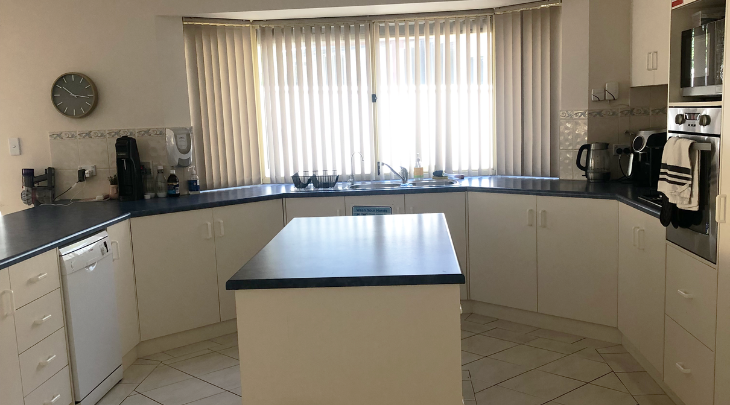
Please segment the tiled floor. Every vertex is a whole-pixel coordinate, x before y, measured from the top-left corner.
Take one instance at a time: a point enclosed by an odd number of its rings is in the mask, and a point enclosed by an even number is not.
[[[474,314],[462,314],[462,386],[465,405],[674,405],[661,389],[622,346],[559,332],[538,328]],[[125,371],[123,380],[98,403],[102,405],[240,405],[241,384],[238,357],[237,334],[229,335],[152,355],[139,359]]]

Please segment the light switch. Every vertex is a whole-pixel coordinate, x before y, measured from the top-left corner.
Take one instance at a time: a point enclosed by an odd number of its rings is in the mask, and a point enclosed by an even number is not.
[[[19,138],[11,138],[7,141],[9,142],[10,155],[13,156],[17,156],[21,155],[20,145]]]

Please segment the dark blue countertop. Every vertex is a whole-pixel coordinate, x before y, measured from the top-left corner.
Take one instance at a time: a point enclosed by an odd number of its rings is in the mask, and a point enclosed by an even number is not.
[[[226,284],[226,290],[298,288],[385,286],[410,285],[465,284],[465,278],[461,272],[447,226],[444,214],[303,218],[295,218],[271,241],[239,270]]]
[[[57,247],[63,246],[102,230],[111,225],[129,218],[207,208],[282,198],[297,198],[312,197],[454,192],[464,191],[506,193],[618,200],[658,218],[659,210],[639,200],[639,196],[650,190],[616,182],[604,183],[589,183],[577,180],[496,176],[466,178],[453,186],[426,188],[407,187],[394,189],[370,190],[348,190],[345,182],[338,183],[338,189],[297,191],[292,185],[274,184],[251,186],[215,191],[183,197],[123,202],[114,201],[102,202],[76,202],[67,206],[43,206],[6,215],[0,217],[0,269]]]

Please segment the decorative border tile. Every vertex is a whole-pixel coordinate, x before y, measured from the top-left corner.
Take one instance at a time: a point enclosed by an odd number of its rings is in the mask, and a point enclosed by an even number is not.
[[[62,133],[60,132],[49,132],[49,139],[52,140],[63,140]]]
[[[97,139],[102,138],[106,138],[107,136],[106,131],[102,130],[92,130],[91,132],[90,130],[91,137]]]
[[[661,108],[658,108],[650,109],[650,115],[666,115],[667,113],[667,108],[665,107]]]
[[[650,115],[650,109],[647,107],[633,107],[631,111],[631,115],[634,116],[641,116]]]
[[[78,138],[81,139],[91,139],[92,137],[91,132],[89,131],[79,131],[78,134]]]
[[[60,133],[62,134],[60,135],[64,138],[62,139],[76,139],[77,137],[77,132],[75,131],[64,131]]]
[[[632,109],[630,108],[620,108],[619,111],[619,117],[627,117],[631,116]]]

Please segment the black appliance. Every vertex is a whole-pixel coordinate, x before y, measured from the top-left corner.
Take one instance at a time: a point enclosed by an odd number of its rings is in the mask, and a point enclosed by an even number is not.
[[[724,61],[725,18],[722,18],[682,32],[681,43],[681,87],[683,96],[708,96],[721,97],[723,85]]]
[[[144,199],[143,180],[143,169],[140,162],[139,154],[135,139],[127,136],[124,136],[117,139],[115,144],[119,193],[119,197],[120,201],[127,201]]]
[[[667,140],[667,134],[666,129],[660,129],[656,130],[649,130],[639,131],[632,143],[633,154],[630,175],[635,184],[645,187],[657,188],[661,164],[663,150]]]

